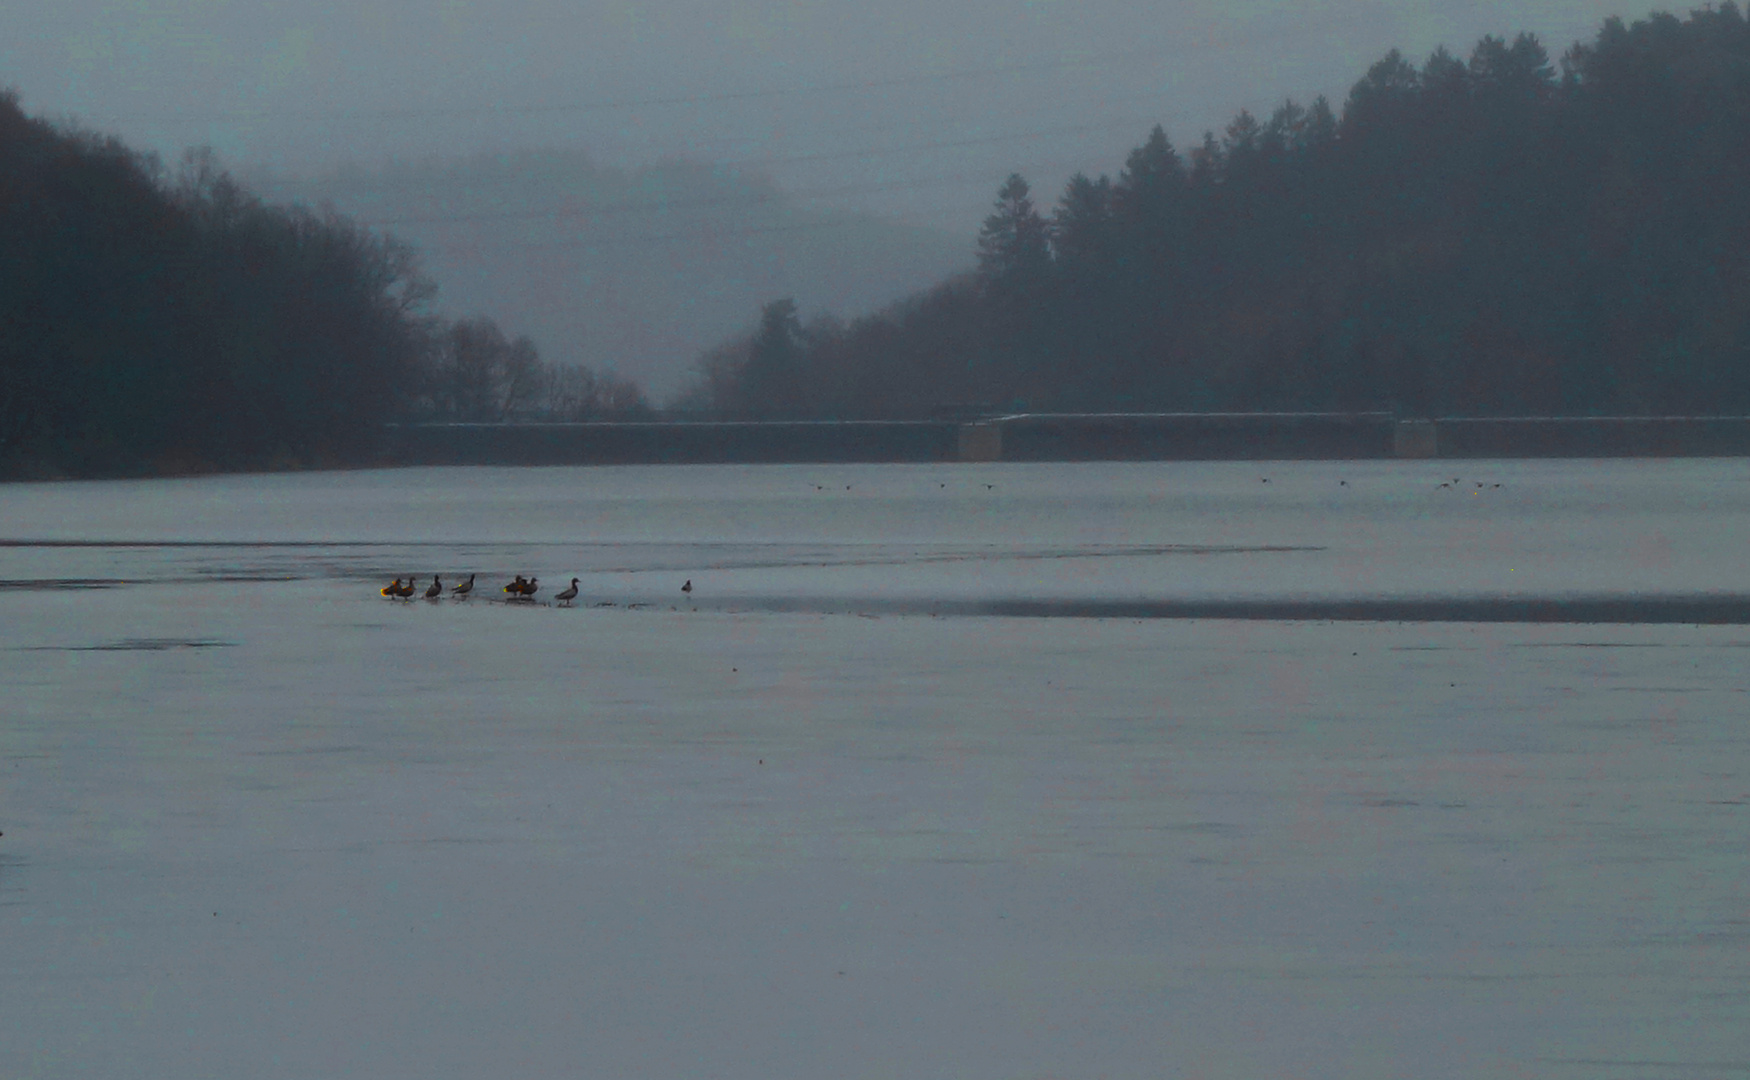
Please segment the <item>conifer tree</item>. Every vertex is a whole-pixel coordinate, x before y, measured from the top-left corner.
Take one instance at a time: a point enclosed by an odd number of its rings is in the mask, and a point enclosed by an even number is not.
[[[1092,181],[1085,173],[1078,173],[1068,182],[1051,221],[1052,248],[1059,263],[1075,266],[1085,265],[1108,253],[1113,229],[1113,187],[1106,175]]]
[[[799,383],[803,344],[803,332],[794,299],[782,298],[769,303],[763,308],[759,325],[750,344],[741,382],[742,408],[749,416],[772,418],[794,415],[799,409],[802,388]]]
[[[993,211],[985,220],[978,239],[979,269],[986,282],[994,285],[1023,287],[1041,282],[1051,263],[1050,230],[1032,203],[1029,185],[1020,174],[1012,174],[999,190]]]

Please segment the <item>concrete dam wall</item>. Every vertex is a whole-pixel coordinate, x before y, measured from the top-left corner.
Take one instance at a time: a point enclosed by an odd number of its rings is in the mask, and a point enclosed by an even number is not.
[[[1750,417],[1444,418],[1405,421],[1388,413],[1178,413],[1170,414],[1017,414],[965,420],[879,421],[664,421],[613,423],[392,424],[386,433],[385,465],[536,465],[833,462],[1208,460],[1543,457],[1750,456]]]

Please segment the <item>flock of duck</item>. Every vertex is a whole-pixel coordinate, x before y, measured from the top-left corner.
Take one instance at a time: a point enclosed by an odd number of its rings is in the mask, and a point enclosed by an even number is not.
[[[534,577],[526,579],[518,573],[514,580],[504,585],[502,591],[510,601],[532,601],[538,588],[538,579]],[[384,598],[411,600],[416,594],[416,578],[409,576],[404,580],[398,576],[391,584],[382,587],[380,593]],[[467,579],[451,586],[448,592],[453,599],[466,600],[472,595],[477,575],[471,573]],[[554,594],[554,600],[568,606],[578,597],[579,578],[573,577],[568,588]],[[427,600],[440,600],[445,592],[440,575],[434,575],[430,585],[423,590],[422,597]],[[691,595],[693,587],[689,578],[680,590],[685,594]]]

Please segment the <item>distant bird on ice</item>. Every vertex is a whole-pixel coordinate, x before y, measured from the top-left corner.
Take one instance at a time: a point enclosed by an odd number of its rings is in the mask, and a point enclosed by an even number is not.
[[[532,598],[538,587],[538,578],[532,577],[523,583],[519,591],[522,596],[526,598]]]
[[[404,599],[411,598],[415,592],[414,578],[410,575],[406,580],[406,584],[401,586],[396,590],[395,595]]]
[[[681,591],[685,594],[690,595],[693,590],[693,586],[689,578],[682,587]]]
[[[512,582],[505,585],[502,591],[507,594],[513,596],[521,595],[526,580],[518,573]]]
[[[451,592],[453,597],[466,598],[472,591],[475,579],[475,574],[471,573],[468,579],[464,582],[456,585],[452,587]]]
[[[398,577],[390,584],[383,587],[380,591],[380,595],[386,598],[393,598],[400,595],[401,583],[401,579]]]
[[[574,577],[569,587],[555,595],[556,600],[568,605],[578,596],[578,578]]]
[[[428,586],[423,595],[425,599],[430,600],[438,599],[442,594],[442,588],[440,578],[435,574],[433,582]]]

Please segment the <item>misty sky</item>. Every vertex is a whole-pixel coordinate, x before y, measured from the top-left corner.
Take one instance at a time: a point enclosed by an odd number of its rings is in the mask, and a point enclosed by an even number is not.
[[[1292,4],[1117,0],[641,0],[637,3],[560,0],[22,0],[0,6],[0,86],[12,86],[32,113],[73,118],[174,158],[186,145],[211,144],[232,166],[302,172],[346,161],[545,146],[585,148],[605,163],[632,165],[680,155],[766,171],[800,195],[972,233],[1006,173],[1021,170],[1048,204],[1075,170],[1112,171],[1157,121],[1183,147],[1245,106],[1265,114],[1284,97],[1341,99],[1364,68],[1394,45],[1419,58],[1440,43],[1465,53],[1481,33],[1537,32],[1554,57],[1612,13],[1635,19],[1648,11],[1609,0],[1308,0]]]

